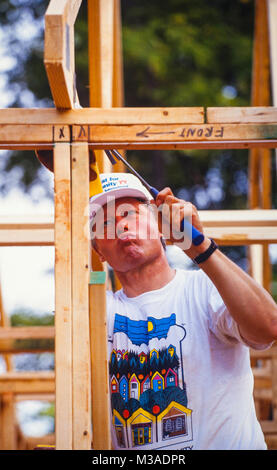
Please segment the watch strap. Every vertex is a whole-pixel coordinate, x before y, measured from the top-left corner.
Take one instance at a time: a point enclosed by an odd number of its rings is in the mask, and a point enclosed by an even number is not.
[[[213,241],[215,240],[211,239],[211,243],[207,250],[199,255],[193,259],[194,264],[198,264],[202,263],[207,260],[218,247],[218,245]]]

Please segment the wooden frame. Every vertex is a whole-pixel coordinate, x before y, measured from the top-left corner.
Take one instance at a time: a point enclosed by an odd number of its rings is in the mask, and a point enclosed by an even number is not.
[[[44,61],[49,83],[55,104],[57,108],[73,108],[79,104],[76,87],[75,69],[74,40],[74,25],[82,0],[51,0],[45,15],[45,28],[46,32],[45,36]]]
[[[55,245],[56,254],[55,271],[56,306],[55,346],[56,368],[55,378],[56,414],[56,449],[91,449],[91,404],[92,400],[93,448],[97,450],[110,449],[109,408],[107,385],[107,351],[102,357],[99,353],[102,343],[106,343],[105,285],[89,285],[89,269],[102,271],[107,268],[94,257],[90,260],[88,237],[83,229],[87,225],[89,188],[88,181],[88,148],[97,149],[97,160],[101,171],[111,171],[111,166],[100,150],[109,148],[132,149],[148,149],[233,148],[252,149],[277,148],[277,108],[260,102],[255,107],[233,108],[123,108],[123,83],[121,58],[119,0],[88,0],[89,13],[90,81],[90,108],[80,109],[75,83],[74,46],[74,24],[82,0],[51,0],[45,16],[45,47],[44,62],[56,109],[5,109],[0,112],[0,149],[54,149],[55,209],[54,227],[51,223],[13,225],[0,223],[0,245]],[[200,213],[207,234],[214,237],[220,244],[234,244],[276,243],[276,210],[240,211]],[[31,383],[33,379],[9,375],[0,379],[0,390],[22,393],[31,392],[25,383]],[[44,389],[36,381],[35,393],[53,392],[53,373]],[[269,0],[271,15],[271,37],[274,33],[273,21],[277,21],[276,0]],[[11,229],[9,241],[6,234]]]

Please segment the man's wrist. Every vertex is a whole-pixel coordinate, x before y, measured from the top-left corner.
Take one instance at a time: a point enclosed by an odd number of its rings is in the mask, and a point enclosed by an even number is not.
[[[215,243],[213,239],[209,239],[209,245],[205,244],[206,245],[202,248],[207,248],[200,253],[192,259],[193,262],[198,265],[208,260],[211,255],[218,249],[218,245]]]

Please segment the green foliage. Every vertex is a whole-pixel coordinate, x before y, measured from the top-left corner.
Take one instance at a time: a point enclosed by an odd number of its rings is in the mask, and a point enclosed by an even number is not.
[[[54,314],[45,313],[44,315],[38,315],[34,312],[30,310],[24,309],[20,309],[12,313],[10,318],[10,322],[11,326],[23,327],[24,326],[54,326]],[[36,351],[45,350],[54,351],[54,339],[19,339],[14,342],[15,348],[22,350]],[[28,368],[31,363],[31,368],[38,368],[40,360],[40,354],[37,354],[32,360],[26,361],[29,363]],[[18,368],[26,368],[25,360]]]
[[[54,315],[50,313],[46,313],[43,315],[38,315],[33,311],[26,309],[19,309],[14,311],[10,317],[11,326],[54,326]]]

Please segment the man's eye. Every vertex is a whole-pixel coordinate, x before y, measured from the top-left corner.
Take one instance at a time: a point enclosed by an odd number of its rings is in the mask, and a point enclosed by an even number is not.
[[[136,210],[127,210],[129,211],[124,211],[121,215],[121,217],[125,217],[124,218],[132,216],[136,214]]]
[[[103,225],[105,226],[103,227],[106,227],[112,224],[113,221],[111,219],[107,219],[108,220],[105,220]]]

